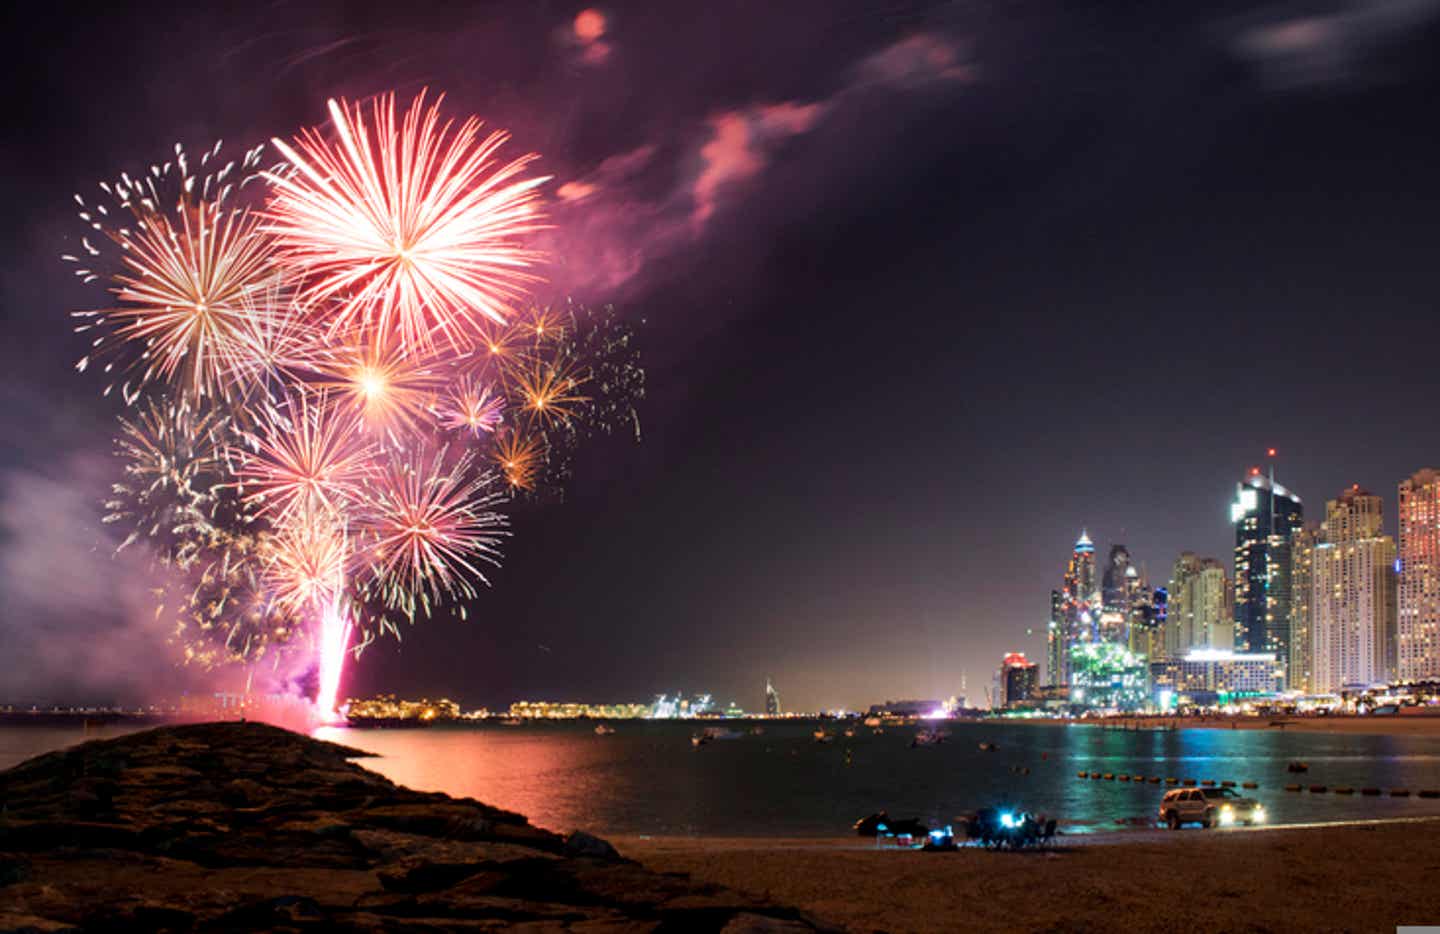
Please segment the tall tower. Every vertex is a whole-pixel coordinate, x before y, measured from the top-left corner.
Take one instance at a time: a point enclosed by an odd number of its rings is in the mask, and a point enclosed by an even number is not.
[[[1071,671],[1071,649],[1078,643],[1097,640],[1100,613],[1099,596],[1096,585],[1095,548],[1086,531],[1082,531],[1074,546],[1064,577],[1056,616],[1055,595],[1052,591],[1052,622],[1056,624],[1050,631],[1053,636],[1048,651],[1052,665],[1058,662],[1050,677],[1053,684],[1068,684]]]
[[[1109,556],[1102,575],[1102,601],[1104,609],[1118,611],[1123,613],[1127,611],[1131,594],[1127,585],[1133,566],[1131,557],[1125,544],[1113,544],[1110,549]]]
[[[1052,590],[1050,615],[1047,633],[1047,645],[1045,679],[1048,685],[1066,685],[1065,658],[1068,652],[1068,629],[1065,608],[1065,599],[1063,590]]]
[[[1312,611],[1315,549],[1324,539],[1323,527],[1307,526],[1296,530],[1292,536],[1291,557],[1291,578],[1290,645],[1287,687],[1307,693],[1314,691],[1313,680]]]
[[[1392,673],[1396,625],[1395,542],[1383,533],[1381,499],[1355,486],[1327,504],[1325,542],[1315,545],[1312,575],[1311,623],[1312,689],[1334,693],[1350,685],[1360,685],[1388,679]]]
[[[1274,652],[1283,666],[1289,654],[1291,535],[1303,522],[1303,506],[1298,496],[1275,482],[1272,468],[1268,477],[1257,467],[1237,486],[1235,502],[1231,505],[1231,518],[1236,530],[1234,574],[1234,607],[1235,641],[1240,648],[1252,652]]]
[[[778,694],[769,677],[767,677],[765,687],[765,712],[767,717],[776,717],[780,715],[781,709]]]
[[[1440,679],[1440,472],[1426,468],[1399,484],[1398,601],[1397,677],[1401,680]]]

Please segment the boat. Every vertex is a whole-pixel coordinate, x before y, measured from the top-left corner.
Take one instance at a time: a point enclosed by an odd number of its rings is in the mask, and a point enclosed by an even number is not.
[[[1287,771],[1294,773],[1302,773],[1307,772],[1309,767],[1308,762],[1297,760],[1293,760],[1287,764]]]
[[[606,724],[600,723],[594,729],[594,733],[599,736],[611,735],[616,732],[615,728]]]
[[[691,735],[690,740],[693,748],[698,748],[711,742],[711,739],[702,733],[702,734]]]
[[[911,743],[911,747],[928,746],[937,744],[943,742],[943,738],[939,733],[928,730],[922,730],[916,733]]]
[[[814,741],[821,744],[827,744],[833,741],[834,736],[824,729],[819,729],[813,732]]]
[[[877,716],[870,716],[865,718],[863,722],[866,727],[877,728],[881,726],[882,722],[881,718]]]
[[[998,750],[998,746],[996,744],[989,742],[980,742],[977,747],[982,751],[994,752]]]
[[[726,728],[714,727],[704,729],[703,734],[710,740],[733,740],[742,738],[745,734],[740,731]]]
[[[759,736],[764,734],[764,728],[760,726],[754,726],[750,731],[751,735]]]
[[[847,728],[843,731],[843,735],[847,738],[853,738],[855,735],[855,730],[852,726],[851,728]]]

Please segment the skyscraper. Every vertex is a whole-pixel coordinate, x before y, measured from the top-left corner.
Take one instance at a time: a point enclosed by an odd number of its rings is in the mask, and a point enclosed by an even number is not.
[[[781,709],[778,694],[769,677],[767,677],[765,688],[765,712],[767,717],[775,717],[780,715]]]
[[[1028,661],[1024,653],[1009,653],[1004,656],[1000,670],[999,687],[1001,706],[1009,707],[1032,698],[1038,686],[1038,665]]]
[[[1311,686],[1315,691],[1335,692],[1350,686],[1388,680],[1393,669],[1394,636],[1396,625],[1395,542],[1383,533],[1381,499],[1355,486],[1327,504],[1324,542],[1315,545],[1310,613],[1312,665]]]
[[[1402,680],[1440,679],[1440,472],[1424,468],[1400,483],[1399,496],[1397,677]]]
[[[1100,608],[1096,583],[1095,548],[1086,531],[1082,531],[1074,546],[1064,577],[1061,591],[1052,593],[1052,620],[1048,631],[1047,660],[1052,667],[1048,675],[1051,684],[1059,685],[1068,684],[1071,670],[1071,648],[1078,643],[1097,640]]]
[[[1234,630],[1231,618],[1230,584],[1222,562],[1213,558],[1202,558],[1191,552],[1185,552],[1176,560],[1168,590],[1169,602],[1164,642],[1164,654],[1170,658],[1182,657],[1194,649],[1232,649],[1234,645]]]
[[[1314,560],[1316,545],[1324,541],[1323,526],[1306,526],[1295,530],[1292,536],[1291,553],[1291,578],[1290,645],[1287,686],[1291,689],[1309,693],[1313,691],[1312,609]]]
[[[1104,609],[1127,613],[1131,594],[1128,584],[1131,573],[1134,569],[1128,549],[1122,544],[1113,544],[1110,549],[1109,556],[1102,575],[1102,604]]]
[[[1231,508],[1231,518],[1236,530],[1234,574],[1234,607],[1235,639],[1238,647],[1251,652],[1274,652],[1283,665],[1288,659],[1289,652],[1291,535],[1303,522],[1303,507],[1299,497],[1274,481],[1273,476],[1263,476],[1257,466],[1237,487],[1236,499]]]

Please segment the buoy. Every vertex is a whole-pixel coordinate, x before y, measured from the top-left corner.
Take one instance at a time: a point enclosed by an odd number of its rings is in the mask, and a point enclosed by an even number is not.
[[[1301,786],[1298,784],[1288,784],[1283,787],[1288,792],[1297,792],[1301,791]]]
[[[1338,795],[1350,795],[1354,793],[1354,789],[1352,787],[1344,786],[1338,786],[1334,789],[1334,793]]]
[[[1203,780],[1200,784],[1207,787],[1212,787],[1216,784],[1214,780]]]
[[[1131,778],[1134,783],[1144,783],[1145,779],[1144,775],[1136,775]]]
[[[1104,773],[1103,778],[1106,780],[1114,780],[1115,777],[1113,773]]]
[[[1092,772],[1090,775],[1091,780],[1100,780],[1102,777],[1101,773],[1097,772]]]
[[[1440,790],[1432,789],[1428,789],[1426,790],[1422,790],[1417,793],[1418,797],[1430,799],[1435,798],[1440,798]]]
[[[1309,786],[1309,791],[1314,794],[1320,794],[1328,792],[1327,786],[1320,784],[1314,784]]]
[[[1178,785],[1178,779],[1171,777],[1167,777],[1165,780],[1167,784],[1172,785]]]
[[[1391,797],[1408,797],[1411,792],[1407,789],[1391,789],[1390,794]]]
[[[1244,782],[1241,787],[1245,789],[1256,789],[1259,787],[1257,783],[1253,782]]]
[[[1236,786],[1236,784],[1234,781],[1226,780],[1221,782],[1221,787],[1227,787],[1232,788]]]
[[[1122,782],[1129,782],[1132,778],[1128,775],[1122,774],[1118,776],[1118,780]]]
[[[1189,778],[1183,780],[1183,784],[1188,787],[1192,787],[1197,784],[1196,780]]]
[[[1088,778],[1090,772],[1086,771],[1081,771],[1077,773],[1079,778],[1083,779]]]
[[[1159,784],[1162,780],[1159,776],[1149,778],[1149,783],[1154,784]]]
[[[1381,794],[1381,790],[1377,788],[1361,788],[1361,794],[1365,796],[1377,796]]]

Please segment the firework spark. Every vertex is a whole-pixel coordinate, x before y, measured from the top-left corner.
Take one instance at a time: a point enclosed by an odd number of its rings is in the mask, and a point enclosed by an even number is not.
[[[563,359],[548,361],[534,361],[517,379],[516,387],[522,400],[521,408],[530,420],[547,427],[572,420],[577,414],[580,407],[590,400],[578,392],[586,377],[573,365]]]
[[[401,432],[413,434],[422,421],[429,419],[446,376],[437,360],[404,352],[381,337],[362,338],[351,345],[325,353],[315,368],[319,375],[314,385],[329,392],[329,398],[340,411],[358,416],[363,425],[373,430],[382,430],[394,437]]]
[[[523,174],[536,157],[529,154],[502,164],[496,157],[509,135],[497,131],[480,140],[481,122],[471,117],[455,129],[452,121],[440,122],[440,99],[426,108],[423,90],[398,121],[393,94],[376,98],[367,117],[363,105],[330,100],[329,111],[336,139],[328,139],[318,129],[307,129],[291,144],[273,140],[295,171],[268,175],[276,190],[269,207],[270,229],[278,239],[280,261],[304,277],[303,301],[322,310],[331,335],[360,326],[393,335],[410,347],[432,346],[439,339],[458,351],[472,347],[480,320],[501,322],[535,276],[525,270],[539,258],[519,245],[520,237],[541,228],[537,187],[548,179]]]
[[[484,434],[493,434],[503,419],[504,399],[495,394],[490,386],[468,378],[459,384],[441,413],[444,426],[452,430],[469,430],[477,439]]]
[[[521,490],[533,490],[543,451],[543,444],[539,438],[521,433],[512,429],[497,436],[492,458],[502,472],[510,487]]]
[[[296,613],[316,612],[336,601],[344,590],[351,550],[345,536],[327,517],[310,515],[288,526],[277,538],[267,558],[264,570],[265,579],[276,605]]]

